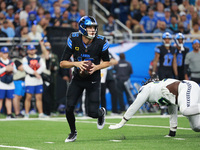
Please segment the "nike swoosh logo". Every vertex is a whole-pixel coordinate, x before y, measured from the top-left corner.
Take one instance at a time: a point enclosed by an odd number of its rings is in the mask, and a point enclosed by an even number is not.
[[[95,84],[97,82],[92,82],[92,84]]]

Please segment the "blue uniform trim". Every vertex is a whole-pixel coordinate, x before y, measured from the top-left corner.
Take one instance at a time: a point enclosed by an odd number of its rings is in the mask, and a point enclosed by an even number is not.
[[[108,41],[107,40],[103,47],[102,51],[104,51],[108,49],[109,45]]]
[[[70,38],[68,38],[67,43],[67,44],[72,50],[72,42]]]

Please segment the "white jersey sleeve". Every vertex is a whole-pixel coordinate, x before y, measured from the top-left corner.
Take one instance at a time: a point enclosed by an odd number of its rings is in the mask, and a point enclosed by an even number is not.
[[[150,90],[150,86],[146,85],[147,86],[142,86],[139,93],[136,98],[135,100],[130,106],[127,110],[125,114],[124,113],[124,117],[128,120],[132,118],[132,117],[139,109],[149,98]]]

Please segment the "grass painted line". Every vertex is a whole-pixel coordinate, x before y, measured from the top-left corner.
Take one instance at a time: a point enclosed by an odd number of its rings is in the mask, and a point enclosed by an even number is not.
[[[125,126],[137,127],[141,127],[156,128],[165,128],[169,129],[169,126],[161,126],[149,125],[145,125],[131,124],[125,124]],[[76,122],[85,123],[91,123],[95,124],[98,122],[90,121],[78,121]],[[191,130],[193,129],[189,128],[178,127],[178,129],[185,130]],[[106,122],[105,124],[112,125],[117,123],[110,123]]]
[[[25,150],[36,150],[38,149],[34,149],[26,147],[13,146],[1,145],[0,146],[0,147],[5,148],[11,148]]]
[[[0,121],[28,121],[37,120],[52,121],[56,120],[57,121],[62,120],[66,120],[66,118],[64,117],[55,117],[51,118],[30,118],[26,119],[22,118],[6,119],[0,119]],[[168,118],[171,116],[167,115],[146,115],[142,116],[134,116],[131,118]],[[121,115],[117,116],[106,116],[106,119],[120,119],[124,116],[120,116]],[[77,120],[88,120],[93,119],[93,118],[85,116],[81,117],[76,117]],[[185,117],[182,115],[178,115],[178,117]]]

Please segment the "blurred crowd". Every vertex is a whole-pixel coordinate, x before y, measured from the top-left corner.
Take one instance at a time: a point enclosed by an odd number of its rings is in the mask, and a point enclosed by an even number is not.
[[[193,35],[200,34],[200,0],[98,0],[111,14],[108,18],[108,23],[104,25],[104,33],[108,34],[113,35],[116,28],[114,18],[118,19],[125,24],[128,28],[132,30],[133,33],[163,33],[168,32],[172,34],[175,34],[180,32],[184,34],[189,34]]]
[[[0,0],[0,37],[22,37],[27,39],[27,41],[41,41],[42,37],[46,35],[46,29],[48,26],[65,27],[71,27],[78,31],[78,22],[81,17],[85,15],[84,9],[78,10],[78,1],[76,0],[20,0]]]

